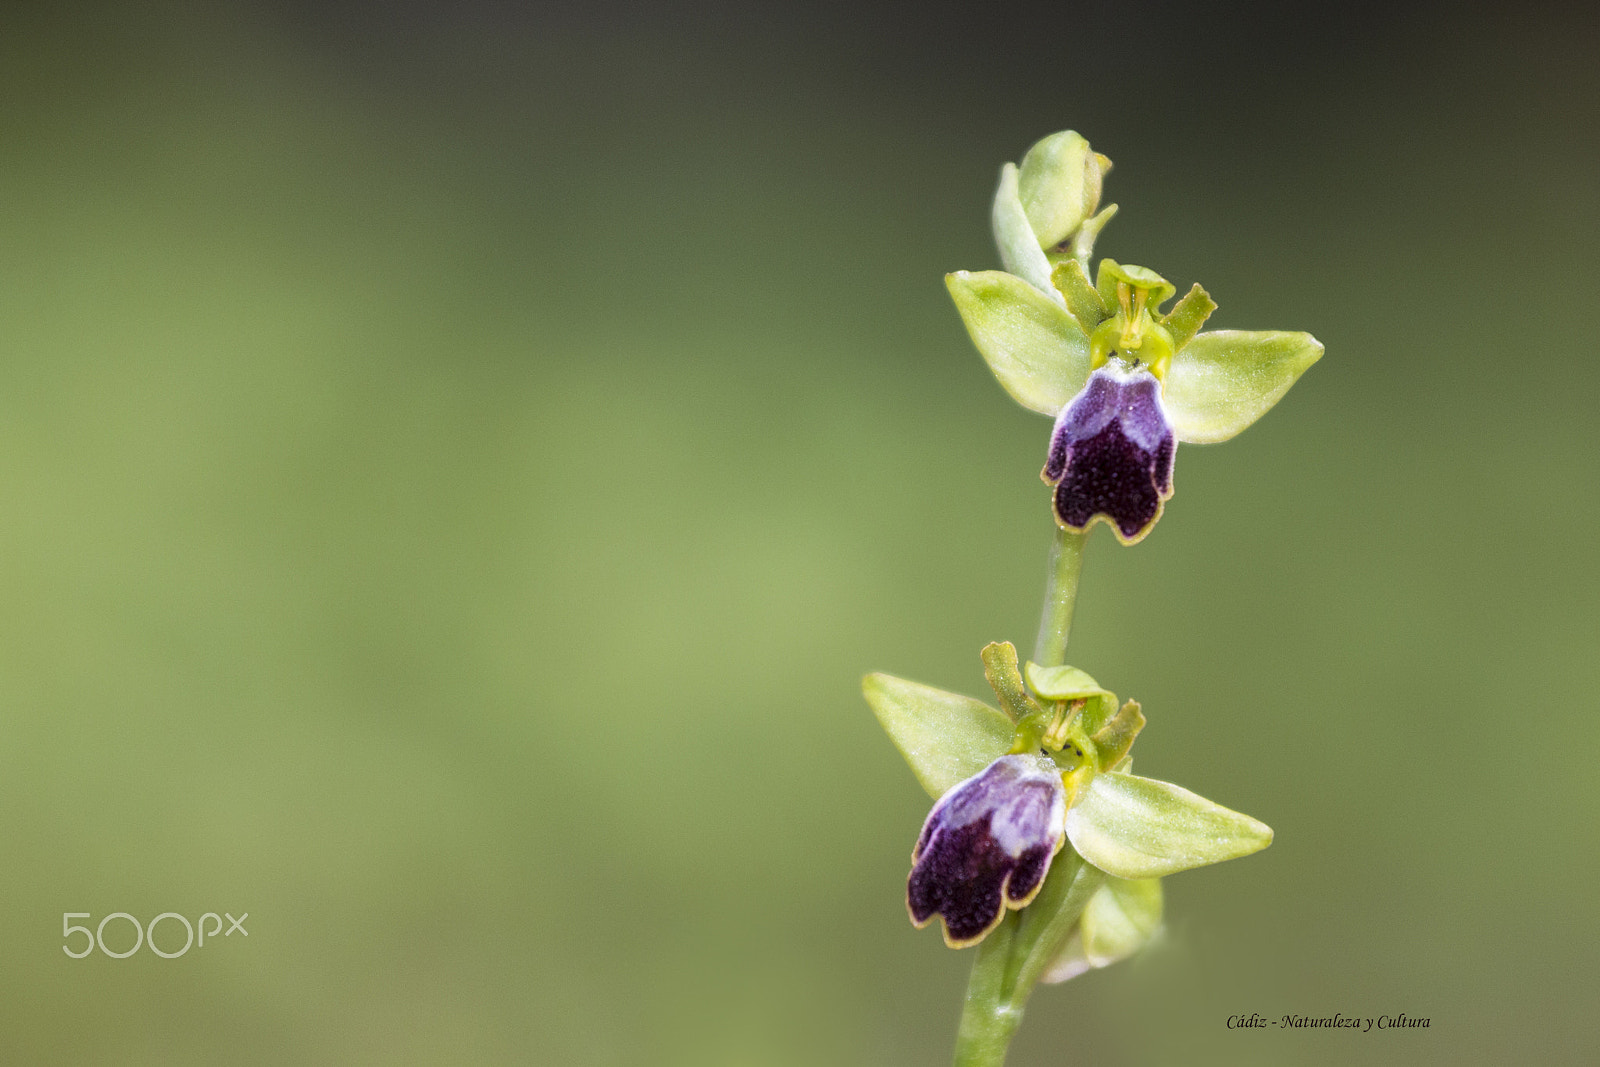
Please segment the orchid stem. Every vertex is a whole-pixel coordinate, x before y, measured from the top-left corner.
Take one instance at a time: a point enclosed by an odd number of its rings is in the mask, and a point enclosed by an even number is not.
[[[1044,606],[1032,661],[1043,667],[1056,666],[1063,664],[1074,611],[1087,531],[1075,532],[1058,526],[1051,553]]]
[[[1083,862],[1068,845],[1057,855],[1040,893],[1026,915],[1012,910],[977,948],[956,1042],[954,1067],[1002,1067],[1032,988],[1059,950],[1100,880],[1100,872]],[[1080,574],[1086,533],[1058,528],[1051,554],[1044,609],[1033,658],[1040,666],[1057,666],[1064,662]]]
[[[954,1067],[999,1067],[1003,1065],[1010,1042],[1021,1020],[1021,1012],[1013,1010],[1005,988],[1011,964],[1012,946],[1021,918],[1019,912],[1009,910],[1001,922],[978,947],[956,1040]]]

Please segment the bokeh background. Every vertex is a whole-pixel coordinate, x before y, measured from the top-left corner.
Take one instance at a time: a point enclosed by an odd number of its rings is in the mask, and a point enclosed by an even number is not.
[[[1090,546],[1071,658],[1148,710],[1139,766],[1272,823],[1278,840],[1261,856],[1169,879],[1166,939],[1142,958],[1035,995],[1014,1065],[1580,1062],[1600,1057],[1596,1028],[1600,450],[1595,444],[1600,38],[1594,18],[1556,5],[997,5],[304,3],[7,6],[0,31],[0,1053],[4,1063],[907,1065],[946,1061],[969,960],[907,924],[900,893],[924,798],[858,695],[873,668],[982,694],[977,649],[991,639],[1032,640],[1051,528],[1039,468],[1048,425],[1006,399],[971,349],[939,281],[947,269],[995,267],[986,216],[998,165],[1068,125],[1116,160],[1106,197],[1123,205],[1100,250],[1213,292],[1219,326],[1312,330],[1329,352],[1267,419],[1225,447],[1180,449],[1176,497],[1150,540],[1123,551],[1102,530]],[[66,958],[57,922],[67,913],[248,912],[247,930],[177,958]],[[1229,1014],[1426,1016],[1429,1029],[1367,1034],[1227,1030]]]

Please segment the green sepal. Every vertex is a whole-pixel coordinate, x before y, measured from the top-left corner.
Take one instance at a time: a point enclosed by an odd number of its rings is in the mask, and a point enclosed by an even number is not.
[[[1010,273],[1023,279],[1058,303],[1062,300],[1050,284],[1051,265],[1029,221],[1018,195],[1018,171],[1015,165],[1008,162],[1003,167],[991,214],[991,225],[1003,266]]]
[[[870,674],[863,679],[863,692],[874,713],[924,789],[936,799],[952,787],[982,770],[1009,749],[1015,729],[1004,713],[972,698],[880,673]]]
[[[1016,401],[1036,412],[1055,416],[1083,386],[1090,371],[1088,338],[1062,304],[1051,300],[1019,277],[999,271],[970,272],[959,271],[946,276],[947,286],[972,340],[1003,387]]]
[[[1086,672],[1071,666],[1042,667],[1029,661],[1025,668],[1029,686],[1040,699],[1048,701],[1069,701],[1082,699],[1086,702],[1080,725],[1085,734],[1091,737],[1101,729],[1117,710],[1116,695],[1103,688]]]
[[[1111,770],[1126,757],[1137,736],[1147,722],[1137,701],[1130,700],[1123,704],[1118,713],[1091,736],[1099,757],[1100,770]]]
[[[1086,335],[1090,334],[1111,314],[1095,288],[1089,281],[1082,262],[1069,258],[1058,262],[1052,272],[1052,284],[1064,298],[1068,310]]]
[[[1067,814],[1066,832],[1075,849],[1091,864],[1113,876],[1129,879],[1158,877],[1251,854],[1271,844],[1272,830],[1253,818],[1223,807],[1171,783],[1110,771],[1095,776]]]
[[[1019,199],[1040,245],[1045,248],[1053,248],[1070,237],[1097,208],[1103,184],[1103,168],[1108,169],[1111,161],[1092,152],[1086,139],[1069,129],[1050,135],[1033,144],[1024,157],[1019,168],[1018,185]]]
[[[1062,982],[1092,969],[1102,968],[1131,956],[1150,942],[1160,928],[1163,914],[1163,895],[1159,878],[1129,880],[1109,876],[1090,898],[1062,951],[1043,973],[1040,980],[1046,983]]]
[[[1324,346],[1308,333],[1280,331],[1246,331],[1227,330],[1201,333],[1176,353],[1164,383],[1163,403],[1178,441],[1189,443],[1214,443],[1224,441],[1244,430],[1278,401],[1303,372],[1321,357]]]
[[[1191,341],[1218,306],[1199,284],[1195,282],[1189,292],[1175,304],[1169,313],[1161,321],[1171,334],[1175,349],[1180,349]]]
[[[1000,702],[1001,708],[1015,723],[1042,711],[1028,695],[1020,673],[1018,656],[1015,646],[1010,642],[993,642],[979,652],[984,665],[985,676]]]

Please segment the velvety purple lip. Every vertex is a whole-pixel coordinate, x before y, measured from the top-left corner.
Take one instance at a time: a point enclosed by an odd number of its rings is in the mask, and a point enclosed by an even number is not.
[[[954,945],[969,944],[982,938],[1002,917],[1006,908],[1024,906],[1037,891],[1064,836],[1065,797],[1059,772],[1050,761],[1034,756],[1002,756],[981,773],[955,786],[938,802],[926,820],[915,849],[907,889],[908,910],[919,927],[938,915],[944,920],[947,941]]]
[[[1053,503],[1058,522],[1071,529],[1084,530],[1097,516],[1109,519],[1126,542],[1140,538],[1158,518],[1163,502],[1173,494],[1172,477],[1176,440],[1161,403],[1159,381],[1145,369],[1125,369],[1113,361],[1093,372],[1083,390],[1064,408],[1055,425],[1042,478],[1054,486]]]

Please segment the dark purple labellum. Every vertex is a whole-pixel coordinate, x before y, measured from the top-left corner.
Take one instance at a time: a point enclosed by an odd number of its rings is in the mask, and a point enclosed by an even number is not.
[[[1116,359],[1093,372],[1083,390],[1066,405],[1055,424],[1042,478],[1054,486],[1054,508],[1059,524],[1079,532],[1097,518],[1107,518],[1125,544],[1140,540],[1160,515],[1164,501],[1173,494],[1172,473],[1176,442],[1161,401],[1159,381],[1146,369],[1127,369]]]
[[[920,928],[937,914],[943,918],[945,941],[957,949],[980,941],[1002,918],[1006,908],[1021,908],[1031,901],[1042,884],[1053,857],[1063,844],[1066,800],[1060,771],[1051,760],[1025,755],[1002,756],[983,771],[951,788],[935,805],[925,823],[913,853],[913,867],[908,879],[907,900],[912,922]]]

